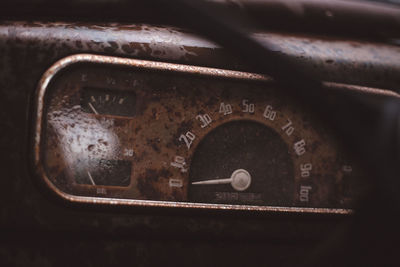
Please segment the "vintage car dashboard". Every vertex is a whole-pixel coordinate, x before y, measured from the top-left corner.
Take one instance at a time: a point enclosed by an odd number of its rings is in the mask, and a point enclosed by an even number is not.
[[[242,210],[323,213],[350,213],[354,199],[365,188],[360,173],[334,139],[309,112],[286,97],[281,88],[266,76],[242,72],[202,67],[83,54],[78,54],[60,60],[43,75],[36,96],[36,116],[34,152],[36,169],[43,182],[60,197],[68,201],[96,204]],[[363,94],[389,94],[378,90],[332,84],[325,85],[333,91],[341,89]]]
[[[70,266],[75,264],[87,266],[130,262],[139,265],[159,265],[178,260],[185,265],[206,266],[268,264],[289,266],[316,264],[333,256],[329,253],[339,247],[349,252],[355,243],[343,246],[360,207],[364,208],[374,189],[374,183],[357,157],[315,111],[289,96],[283,87],[267,75],[259,74],[240,58],[217,44],[183,27],[139,21],[126,22],[126,17],[111,17],[105,22],[89,16],[80,23],[60,12],[57,19],[41,16],[30,21],[5,15],[0,25],[0,122],[3,133],[0,140],[2,166],[0,224],[3,236],[0,253],[4,265]],[[343,94],[352,94],[370,99],[399,98],[400,70],[399,36],[377,39],[349,34],[323,34],[308,27],[304,32],[284,29],[255,29],[252,35],[260,41],[267,40],[280,47],[283,54],[323,83],[327,99],[341,108]],[[325,12],[329,21],[334,16]]]

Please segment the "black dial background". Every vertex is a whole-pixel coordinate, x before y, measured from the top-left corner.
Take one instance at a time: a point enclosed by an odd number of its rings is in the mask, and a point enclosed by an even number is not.
[[[274,130],[258,122],[246,120],[227,122],[212,131],[200,142],[195,152],[191,163],[190,172],[189,199],[194,202],[213,203],[244,204],[281,205],[288,205],[293,203],[294,189],[294,176],[293,163],[286,144]],[[192,185],[191,183],[197,181],[224,178],[229,178],[236,169],[245,169],[250,173],[252,180],[250,187],[242,192],[235,191],[230,184],[208,185]]]

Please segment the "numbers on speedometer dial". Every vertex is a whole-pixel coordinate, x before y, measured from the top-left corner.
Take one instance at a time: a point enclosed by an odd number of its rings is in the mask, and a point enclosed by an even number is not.
[[[327,161],[334,161],[335,154],[325,153],[331,150],[327,144],[316,138],[315,130],[311,128],[305,129],[303,125],[309,122],[295,116],[291,107],[282,100],[268,94],[263,96],[262,90],[252,88],[243,95],[239,90],[229,89],[219,92],[226,98],[220,99],[212,106],[205,106],[200,102],[198,108],[193,113],[198,115],[186,116],[192,119],[191,128],[185,129],[178,139],[180,143],[177,144],[179,155],[172,157],[171,167],[182,171],[174,177],[181,176],[182,181],[188,180],[188,200],[194,202],[251,205],[292,206],[319,206],[330,205],[330,201],[339,193],[335,185],[335,171],[332,163],[327,170],[325,165]],[[185,164],[176,164],[176,158],[180,159]]]
[[[216,79],[211,72],[204,76],[183,76],[172,71],[163,73],[125,68],[109,68],[105,65],[85,66],[62,72],[47,90],[46,122],[41,155],[48,180],[60,190],[71,196],[85,196],[105,199],[171,201],[175,203],[199,203],[190,207],[205,207],[201,203],[212,204],[222,208],[226,205],[244,205],[248,207],[287,207],[324,208],[327,212],[350,207],[358,186],[355,182],[356,172],[330,136],[310,114],[284,96],[276,86],[261,79]]]

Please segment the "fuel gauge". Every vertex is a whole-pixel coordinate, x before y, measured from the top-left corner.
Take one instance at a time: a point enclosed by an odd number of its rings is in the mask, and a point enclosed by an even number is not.
[[[78,184],[82,184],[98,186],[98,185],[113,186],[129,186],[130,182],[131,170],[132,163],[129,161],[117,160],[95,159],[88,160],[84,158],[75,164],[74,175],[75,180]]]
[[[134,92],[130,91],[123,91],[94,88],[83,88],[81,98],[81,104],[82,108],[86,113],[90,113],[106,115],[110,115],[130,117],[134,116],[136,112],[136,96]]]

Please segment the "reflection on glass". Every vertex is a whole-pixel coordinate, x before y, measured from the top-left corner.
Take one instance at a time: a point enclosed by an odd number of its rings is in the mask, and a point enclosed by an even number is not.
[[[64,172],[67,177],[72,177],[75,183],[79,184],[98,185],[128,186],[130,182],[130,177],[131,167],[130,162],[118,160],[119,148],[119,140],[114,131],[114,119],[110,118],[99,118],[81,111],[81,107],[78,105],[68,109],[63,109],[58,111],[50,112],[48,116],[48,121],[56,134],[58,141],[58,145],[62,153],[65,168]]]

